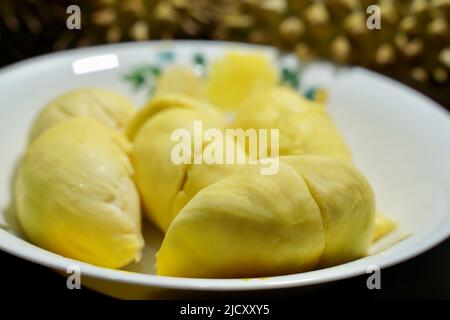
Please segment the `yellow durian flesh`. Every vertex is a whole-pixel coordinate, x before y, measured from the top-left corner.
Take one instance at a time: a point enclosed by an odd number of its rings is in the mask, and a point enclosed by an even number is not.
[[[207,93],[209,101],[221,108],[229,110],[234,110],[241,107],[248,98],[266,91],[276,84],[278,77],[276,70],[266,54],[253,49],[252,51],[230,51],[223,57],[216,59],[212,64],[208,73],[207,84]]]
[[[304,271],[313,268],[319,261],[324,245],[324,233],[319,209],[309,193],[306,185],[290,166],[281,163],[277,176],[260,176],[258,166],[250,166],[240,169],[228,177],[202,190],[188,203],[174,220],[167,232],[157,257],[157,274],[166,276],[223,278],[265,276]]]
[[[397,227],[397,223],[385,216],[380,212],[377,210],[375,217],[375,223],[374,232],[372,237],[372,241],[374,242],[380,239],[386,235],[392,232]]]
[[[269,91],[249,99],[243,107],[237,111],[233,126],[238,128],[279,129],[280,136],[279,140],[280,148],[280,155],[313,155],[336,156],[351,161],[350,151],[343,138],[325,109],[324,105],[306,99],[287,87],[274,87]],[[383,216],[377,214],[373,237],[374,242],[394,230],[396,226],[394,222]]]
[[[175,94],[182,94],[190,97],[206,100],[206,85],[203,79],[196,75],[191,69],[181,66],[171,66],[163,72],[157,82],[155,96],[177,93]]]
[[[135,107],[128,98],[110,89],[98,88],[82,88],[69,91],[54,99],[43,108],[37,116],[30,131],[29,139],[30,143],[34,140],[43,132],[54,125],[69,118],[78,117],[89,117],[97,120],[109,127],[116,130],[124,131],[135,111]]]
[[[331,157],[295,156],[281,158],[278,174],[271,176],[260,175],[258,166],[245,166],[227,177],[201,190],[181,211],[169,227],[157,257],[157,271],[159,275],[191,277],[253,277],[302,272],[318,267],[329,266],[359,258],[366,254],[373,230],[374,210],[374,199],[369,185],[362,175],[348,162]]]
[[[224,155],[231,152],[230,148],[235,148],[234,153],[234,162],[230,164],[228,163],[217,163],[209,164],[205,163],[199,164],[193,164],[186,167],[184,183],[180,188],[173,201],[172,208],[172,215],[174,218],[192,198],[202,189],[228,176],[244,165],[245,163],[249,163],[249,157],[245,151],[244,147],[238,143],[234,146],[232,143],[232,138],[228,136],[225,136],[225,143],[223,147],[223,153]],[[237,159],[245,159],[244,164],[240,163]]]
[[[143,241],[140,228],[140,209],[138,193],[132,179],[133,169],[127,155],[130,148],[129,142],[120,134],[89,118],[76,117],[56,124],[41,134],[29,147],[21,163],[15,185],[15,193],[18,218],[25,234],[34,243],[41,247],[67,257],[104,267],[119,268],[140,258]]]
[[[316,102],[310,101],[301,96],[291,89],[286,87],[276,87],[261,93],[248,101],[240,111],[238,109],[233,126],[237,128],[274,129],[279,129],[279,155],[312,154],[330,156],[338,156],[350,158],[350,153],[348,148],[341,135],[323,105]]]
[[[162,230],[166,230],[173,218],[172,213],[172,200],[175,196],[182,185],[185,175],[187,165],[183,164],[176,164],[171,161],[171,152],[176,143],[170,140],[172,132],[179,128],[185,128],[192,132],[194,121],[200,119],[201,115],[197,112],[191,110],[181,109],[172,109],[159,113],[150,120],[146,122],[133,141],[134,147],[131,156],[132,161],[136,171],[136,180],[146,211],[147,216]]]
[[[152,117],[165,110],[172,109],[184,109],[191,110],[202,113],[202,117],[199,120],[206,118],[208,123],[214,124],[217,128],[221,128],[225,126],[225,119],[223,115],[210,104],[204,101],[179,93],[169,93],[157,96],[149,101],[144,108],[141,109],[130,121],[126,129],[126,133],[130,140],[133,140],[138,132],[148,120],[152,119]]]
[[[342,159],[317,156],[289,156],[281,158],[284,162],[288,163],[302,176],[321,211],[326,232],[326,245],[320,263],[320,267],[332,266],[359,258],[366,254],[372,240],[375,211],[375,202],[373,192],[367,181],[357,169],[349,162]]]
[[[173,202],[178,193],[183,186],[190,164],[175,164],[171,158],[172,149],[179,142],[170,140],[172,133],[179,128],[187,129],[191,137],[194,137],[194,121],[202,121],[203,129],[214,128],[223,128],[226,119],[211,106],[204,102],[186,97],[182,95],[165,95],[153,99],[136,117],[131,123],[128,133],[133,140],[134,146],[131,153],[131,159],[136,171],[136,180],[147,215],[161,230],[165,231],[177,212],[173,210]],[[191,153],[194,153],[193,140],[191,146]]]

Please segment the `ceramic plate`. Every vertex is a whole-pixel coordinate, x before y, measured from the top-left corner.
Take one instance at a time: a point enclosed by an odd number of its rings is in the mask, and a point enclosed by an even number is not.
[[[8,66],[0,71],[0,206],[3,210],[0,214],[0,248],[14,255],[63,272],[71,265],[77,265],[88,283],[102,291],[118,291],[127,288],[141,292],[166,290],[234,291],[280,288],[318,284],[366,273],[373,266],[383,268],[416,256],[448,237],[450,233],[450,117],[444,109],[426,97],[399,83],[362,68],[338,67],[327,63],[299,64],[291,56],[280,56],[274,48],[219,42],[174,41],[164,42],[129,43],[72,50],[46,55]],[[350,145],[356,165],[363,171],[374,188],[378,206],[387,216],[397,221],[399,225],[397,232],[372,248],[371,255],[361,259],[326,269],[290,275],[250,279],[197,279],[154,276],[155,254],[162,240],[162,234],[149,224],[143,224],[147,244],[142,262],[128,266],[125,271],[106,269],[66,258],[40,248],[24,240],[17,226],[11,201],[11,186],[17,163],[25,148],[28,131],[35,115],[50,99],[69,89],[90,86],[107,86],[128,95],[140,106],[151,95],[155,78],[162,69],[173,63],[192,66],[199,74],[206,72],[210,61],[227,50],[236,47],[245,49],[256,48],[266,51],[279,65],[282,74],[295,75],[285,80],[307,95],[313,93],[316,88],[325,88],[329,94],[329,111]]]

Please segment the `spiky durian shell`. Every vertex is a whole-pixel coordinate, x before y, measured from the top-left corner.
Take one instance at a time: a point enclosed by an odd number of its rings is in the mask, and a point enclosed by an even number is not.
[[[304,60],[317,57],[330,59],[339,63],[348,63],[362,65],[401,79],[413,85],[448,87],[450,76],[450,0],[236,0],[133,0],[23,1],[3,0],[0,6],[2,37],[8,41],[7,54],[21,57],[29,53],[30,48],[39,51],[122,41],[176,38],[198,38],[234,40],[276,45],[284,50],[293,51]],[[82,29],[76,31],[65,28],[66,8],[73,3],[79,5],[82,12]],[[366,27],[367,7],[373,3],[381,7],[381,30],[370,30]]]

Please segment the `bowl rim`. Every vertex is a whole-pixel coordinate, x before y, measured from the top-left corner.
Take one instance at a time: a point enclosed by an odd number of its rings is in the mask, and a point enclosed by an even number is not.
[[[80,266],[82,276],[129,284],[162,288],[168,289],[218,291],[232,291],[263,290],[304,286],[330,282],[360,275],[367,273],[367,267],[374,264],[362,262],[366,258],[378,256],[371,256],[336,266],[328,268],[293,274],[259,278],[241,279],[193,278],[171,277],[137,273],[100,267],[64,257],[36,246],[16,236],[5,230],[0,229],[0,249],[12,255],[49,268],[65,272],[69,266],[75,265]],[[45,60],[72,56],[77,57],[97,52],[127,49],[131,46],[153,46],[178,45],[202,47],[219,46],[227,47],[232,46],[237,46],[279,51],[275,47],[236,42],[201,40],[153,40],[155,41],[130,42],[93,46],[85,48],[79,48],[44,54],[8,65],[0,69],[0,78],[12,71],[26,68],[32,65],[41,63]],[[431,233],[433,237],[422,240],[412,249],[398,252],[395,256],[393,255],[382,258],[376,265],[381,269],[400,263],[420,254],[442,242],[450,236],[450,223],[438,225],[438,231]],[[450,126],[450,115],[446,109],[428,97],[412,88],[376,72],[361,67],[347,66],[348,69],[362,70],[369,76],[394,84],[402,90],[427,104],[427,111],[447,120]],[[22,241],[32,247],[20,246],[16,249],[13,244],[17,241]]]

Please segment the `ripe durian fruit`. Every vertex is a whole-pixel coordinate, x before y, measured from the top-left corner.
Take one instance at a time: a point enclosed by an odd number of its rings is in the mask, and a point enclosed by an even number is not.
[[[136,171],[136,181],[147,215],[161,230],[165,231],[183,204],[189,200],[191,192],[196,192],[201,186],[209,184],[217,176],[222,177],[221,170],[229,170],[224,166],[206,166],[194,163],[194,154],[198,155],[203,153],[203,146],[195,142],[195,136],[199,134],[194,131],[195,121],[202,121],[203,130],[210,128],[216,128],[220,129],[225,127],[225,117],[207,102],[195,99],[179,94],[168,94],[158,96],[151,100],[136,116],[131,122],[127,132],[134,145],[131,154],[131,159]],[[172,132],[185,128],[193,138],[190,142],[190,153],[188,157],[191,163],[184,163],[178,164],[173,162],[171,157],[173,149],[178,142],[172,140]],[[195,176],[198,182],[193,183],[189,177]],[[202,174],[197,174],[198,170],[202,171]]]
[[[273,129],[279,129],[280,137],[280,155],[312,155],[335,156],[351,161],[351,155],[349,149],[323,104],[306,99],[288,87],[273,87],[270,91],[264,92],[250,100],[237,112],[233,126],[246,129],[250,128]],[[397,226],[394,222],[377,211],[373,240],[376,241],[393,230]]]
[[[373,236],[372,241],[374,242],[380,239],[391,232],[397,227],[397,223],[383,215],[379,210],[376,211],[375,220],[375,224]]]
[[[197,75],[191,70],[188,68],[180,66],[172,66],[165,70],[157,81],[156,88],[155,96],[170,94],[176,93],[185,95],[193,98],[202,99],[206,100],[206,86],[204,80]]]
[[[157,274],[165,276],[221,278],[266,276],[302,272],[318,267],[329,266],[359,258],[365,255],[370,244],[373,231],[375,206],[373,193],[367,181],[350,162],[334,157],[308,156],[281,157],[279,172],[274,175],[261,176],[258,165],[243,166],[227,177],[203,189],[183,208],[170,225],[157,256]]]
[[[126,97],[112,90],[101,88],[82,88],[69,91],[54,99],[41,110],[34,122],[30,132],[29,139],[30,142],[34,140],[43,132],[52,126],[66,119],[76,117],[90,117],[99,121],[110,128],[123,132],[135,112],[135,108],[131,101]]]
[[[118,268],[140,259],[143,242],[140,225],[140,207],[138,193],[133,181],[133,170],[128,155],[131,146],[123,135],[92,119],[80,117],[76,117],[61,121],[47,129],[31,143],[21,163],[15,185],[15,198],[19,220],[25,234],[36,245],[64,256],[103,267]]]
[[[280,129],[280,155],[290,155],[297,154],[339,156],[350,160],[351,156],[348,147],[327,112],[323,104],[306,99],[290,88],[273,86],[264,92],[250,95],[241,99],[241,108],[237,110],[233,127],[246,129],[251,128]],[[172,203],[172,216],[175,216],[194,195],[203,188],[233,173],[240,166],[220,165],[193,165],[188,168],[182,189],[177,194]],[[235,51],[230,51],[226,56],[218,59],[220,65],[227,65],[230,69],[235,70],[233,77],[240,80],[244,87],[251,87],[252,77],[241,76],[242,68],[237,67],[251,63],[248,57],[255,56],[260,59],[267,59],[263,65],[272,68],[267,57],[250,52],[242,53]],[[395,223],[377,211],[373,240],[377,240],[395,228]],[[175,82],[175,86],[166,81],[167,85],[162,92],[183,92],[189,95],[192,90],[188,90],[193,82]],[[218,74],[215,79],[223,78],[219,81],[223,84],[222,90],[232,96],[235,89],[233,81],[227,82],[222,75]],[[193,73],[187,74],[185,70],[177,77],[178,69],[170,70],[163,72],[162,78],[181,78],[188,76],[193,77]],[[228,58],[232,55],[233,59]]]
[[[304,180],[310,192],[320,209],[325,227],[326,245],[321,257],[320,266],[325,267],[340,264],[364,256],[371,242],[374,228],[375,206],[374,196],[370,185],[360,172],[348,161],[344,159],[316,156],[307,156],[303,157],[293,156],[281,157],[281,160],[291,165]]]
[[[245,105],[237,112],[233,126],[238,128],[249,129],[247,128],[266,129],[279,129],[280,141],[279,155],[309,154],[332,156],[339,156],[350,159],[350,152],[343,138],[327,112],[324,105],[307,99],[298,94],[294,90],[287,87],[273,87],[268,90],[262,92],[247,101]]]
[[[210,67],[208,74],[207,91],[208,99],[214,104],[219,107],[230,110],[235,110],[239,108],[250,98],[268,90],[276,84],[278,79],[276,70],[268,58],[266,54],[253,50],[248,52],[242,51],[230,51],[223,57],[214,61]]]

